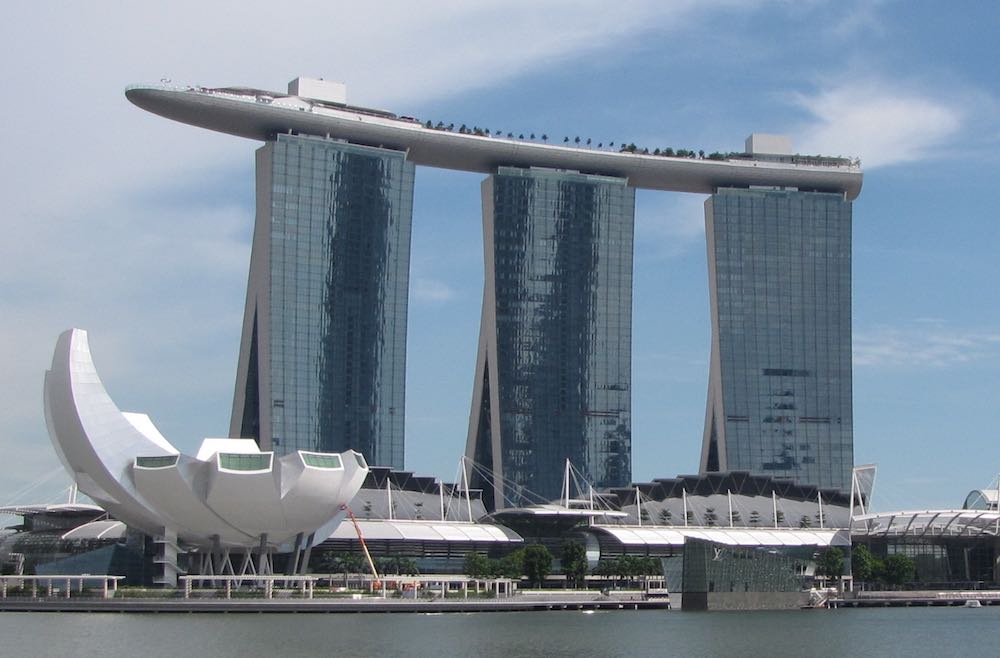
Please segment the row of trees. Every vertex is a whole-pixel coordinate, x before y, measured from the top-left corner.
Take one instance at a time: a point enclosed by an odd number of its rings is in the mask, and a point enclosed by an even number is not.
[[[854,547],[852,554],[852,570],[855,580],[865,582],[898,587],[913,580],[915,575],[915,563],[911,557],[898,553],[892,554],[883,559],[876,555],[865,545],[861,544]]]
[[[477,552],[471,552],[465,557],[464,570],[469,577],[482,579],[502,577],[514,579],[519,579],[523,576],[527,578],[532,586],[540,586],[551,571],[552,561],[552,556],[549,550],[543,545],[533,544],[517,550],[499,559],[494,559]]]
[[[719,512],[713,507],[706,507],[699,521],[706,526],[728,526],[730,523],[728,511]],[[828,517],[824,514],[822,518],[817,513],[811,517],[803,514],[796,523],[799,528],[808,528],[821,525]],[[661,509],[656,518],[661,525],[675,525],[674,513],[668,509]],[[761,526],[764,519],[758,510],[752,510],[748,517],[748,525],[754,527]],[[732,516],[732,525],[737,526],[743,526],[743,517],[739,511],[733,509]],[[695,525],[699,523],[694,511],[688,510],[686,514],[686,522],[690,525]],[[786,526],[786,517],[783,511],[777,509],[776,524],[780,526]],[[641,509],[641,515],[643,523],[651,522],[650,513],[645,509]],[[678,523],[684,523],[683,519]],[[769,524],[775,521],[769,520]]]
[[[333,573],[352,574],[369,572],[370,568],[362,554],[358,553],[337,553],[325,552],[314,555],[310,562],[310,569],[315,573]],[[374,559],[376,568],[380,575],[419,575],[419,570],[415,561],[411,558],[405,557],[380,557]]]
[[[487,136],[504,137],[504,132],[500,129],[495,130],[462,124],[456,130],[455,123],[445,124],[440,121],[435,124],[428,120],[423,124],[425,128],[443,131],[453,132],[457,130],[461,134],[470,134],[478,136]],[[705,150],[676,149],[668,147],[663,149],[656,148],[652,151],[652,155],[660,155],[668,157],[689,158],[705,158],[717,160],[727,159],[729,154],[716,152],[706,155]],[[633,143],[628,144],[619,143],[619,152],[650,154],[649,148],[639,148]],[[563,144],[570,144],[592,146],[593,142],[591,138],[574,137],[564,136]],[[535,132],[530,134],[507,132],[505,136],[509,139],[525,139],[536,140]],[[541,134],[539,139],[546,143],[550,137],[546,134]],[[615,142],[610,142],[606,145],[611,148],[615,148]],[[605,146],[604,142],[598,142],[597,149]]]
[[[883,559],[876,555],[864,544],[853,547],[851,559],[851,568],[853,576],[856,581],[897,587],[913,580],[915,573],[915,563],[909,556],[897,553]],[[831,578],[838,578],[844,573],[845,559],[842,549],[832,547],[819,554],[816,561],[816,575]]]
[[[466,574],[474,578],[506,577],[516,579],[526,577],[533,586],[540,586],[551,571],[553,556],[545,546],[534,544],[513,552],[499,559],[491,559],[476,551],[467,555],[464,566]],[[600,560],[593,570],[593,575],[626,580],[649,575],[662,576],[661,560],[652,557],[620,556],[613,559]],[[561,569],[568,585],[577,588],[583,585],[590,570],[584,546],[577,542],[568,542],[563,545],[560,557]]]

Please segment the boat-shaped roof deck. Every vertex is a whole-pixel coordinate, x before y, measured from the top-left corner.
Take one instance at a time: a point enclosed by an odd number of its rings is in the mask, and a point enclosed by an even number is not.
[[[405,151],[414,164],[464,171],[491,173],[501,166],[541,167],[625,178],[634,188],[710,194],[722,187],[772,187],[844,194],[849,201],[855,199],[861,191],[863,175],[859,164],[843,158],[743,155],[721,159],[669,157],[660,155],[597,149],[586,146],[549,144],[476,132],[459,132],[427,126],[414,119],[378,110],[242,87],[221,88],[150,86],[129,86],[126,97],[138,107],[176,121],[242,137],[264,141],[284,132],[331,137],[359,144]]]

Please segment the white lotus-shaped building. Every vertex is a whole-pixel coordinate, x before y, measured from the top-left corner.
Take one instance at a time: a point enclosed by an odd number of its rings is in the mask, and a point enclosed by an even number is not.
[[[271,452],[261,452],[252,439],[205,439],[195,457],[181,454],[160,434],[147,415],[121,412],[107,393],[94,367],[85,330],[72,329],[59,336],[50,370],[45,374],[44,403],[48,431],[61,461],[81,491],[125,523],[154,536],[174,536],[184,544],[205,549],[279,549],[293,546],[297,549],[327,537],[344,516],[347,503],[357,494],[369,470],[363,456],[357,452],[323,453],[300,451],[279,457]]]

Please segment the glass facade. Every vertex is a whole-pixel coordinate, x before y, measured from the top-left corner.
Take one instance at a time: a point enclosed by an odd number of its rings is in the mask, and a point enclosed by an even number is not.
[[[406,326],[414,168],[402,152],[354,145],[320,138],[280,134],[257,152],[257,216],[242,347],[231,434],[256,438],[262,447],[284,455],[297,450],[336,452],[353,449],[363,453],[370,463],[397,468],[403,467]]]
[[[628,485],[631,475],[631,315],[634,191],[621,179],[547,170],[502,168],[483,183],[486,278],[481,332],[467,454],[494,477],[480,476],[475,484],[488,490],[485,497],[497,507],[535,502],[524,490],[547,500],[559,497],[566,458],[597,488]],[[496,482],[495,500],[489,495]]]
[[[240,471],[266,471],[271,469],[273,453],[269,453],[252,454],[218,453],[218,462],[221,469]]]
[[[713,333],[708,404],[701,471],[748,471],[755,474],[794,478],[797,482],[849,491],[853,466],[851,328],[851,204],[839,194],[770,190],[720,189],[705,202]]]
[[[806,575],[810,564],[815,558],[816,546],[776,546],[742,547],[688,537],[684,540],[682,572],[683,610],[736,609],[799,608],[803,602],[801,593],[808,583]]]

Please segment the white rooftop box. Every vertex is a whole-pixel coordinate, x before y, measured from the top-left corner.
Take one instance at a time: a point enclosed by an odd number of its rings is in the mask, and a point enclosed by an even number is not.
[[[745,140],[745,152],[751,154],[790,155],[794,153],[792,149],[792,142],[790,137],[783,135],[760,133],[753,133]]]
[[[299,77],[288,83],[288,91],[289,95],[323,101],[339,103],[346,103],[346,85],[342,83],[303,77]]]

